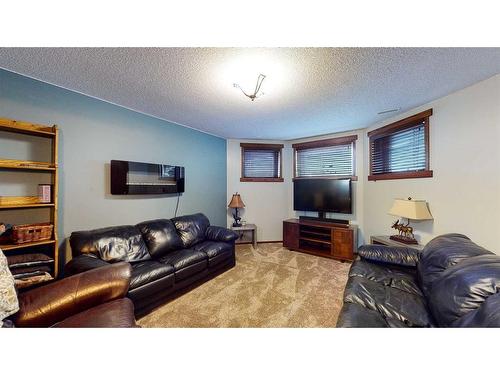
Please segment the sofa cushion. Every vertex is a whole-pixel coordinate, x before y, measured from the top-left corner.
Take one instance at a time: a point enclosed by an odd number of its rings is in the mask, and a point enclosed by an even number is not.
[[[3,325],[2,320],[15,313],[19,310],[19,304],[15,286],[14,278],[9,268],[7,259],[2,251],[0,249],[0,328]]]
[[[384,265],[363,260],[356,260],[352,265],[349,272],[349,277],[357,276],[366,278],[384,285],[390,287],[403,291],[423,296],[421,289],[419,288],[415,269],[413,268],[409,268],[385,266]]]
[[[132,290],[143,285],[148,284],[154,281],[162,278],[174,272],[174,268],[169,264],[167,264],[155,261],[145,261],[132,264],[132,273],[130,285],[129,289]]]
[[[233,250],[233,246],[229,243],[225,242],[205,241],[192,247],[193,250],[204,252],[208,257],[209,267],[214,266],[218,264],[228,258],[232,256]]]
[[[139,229],[134,226],[119,226],[104,228],[88,231],[81,231],[73,232],[70,237],[70,242],[74,257],[83,254],[93,254],[97,256],[101,259],[108,262],[117,262],[121,261],[132,262],[147,260],[151,258]]]
[[[425,295],[429,297],[433,283],[441,277],[443,272],[466,259],[481,255],[492,254],[491,252],[474,243],[466,236],[459,234],[446,234],[435,238],[426,245],[420,255],[420,259],[417,267],[420,285]]]
[[[133,301],[136,308],[140,308],[147,304],[151,299],[155,299],[156,296],[168,293],[172,290],[175,283],[175,273],[171,273],[167,275],[143,285],[134,288],[129,290],[127,296]]]
[[[446,327],[453,326],[457,320],[467,315],[478,311],[486,301],[491,298],[496,299],[500,291],[500,257],[495,255],[482,255],[463,260],[459,263],[443,272],[440,278],[435,281],[430,292],[429,299],[429,306],[436,320],[440,326]],[[488,310],[497,317],[494,319],[488,314],[482,317],[478,316],[473,320],[475,325],[480,325],[482,319],[490,324],[496,320],[500,326],[500,311],[494,311],[490,310],[491,306],[487,305],[481,314]]]
[[[500,293],[496,293],[496,294],[489,296],[480,307],[467,313],[460,318],[451,323],[451,327],[500,327]]]
[[[415,267],[417,265],[419,258],[419,250],[402,246],[389,246],[372,244],[370,245],[362,245],[357,249],[357,253],[361,258],[386,264],[390,264]]]
[[[349,278],[344,294],[344,302],[357,304],[374,311],[378,311],[385,319],[391,319],[398,320],[407,326],[412,327],[428,327],[432,325],[433,321],[427,309],[425,299],[421,296],[396,289],[366,278],[364,277],[354,276]]]
[[[207,240],[216,241],[220,241],[229,242],[234,241],[239,238],[239,234],[232,230],[225,228],[217,226],[209,226],[206,231],[205,236]]]
[[[66,277],[94,269],[96,268],[108,266],[109,263],[99,258],[95,255],[91,254],[84,254],[73,258],[64,266],[64,277]]]
[[[176,281],[182,280],[190,276],[207,268],[208,266],[208,257],[205,252],[188,249],[184,249],[171,252],[160,259],[160,262],[168,264],[174,267]]]
[[[61,328],[126,328],[137,327],[134,314],[134,306],[131,300],[127,298],[123,298],[102,304],[69,317],[66,319],[53,325],[52,327]]]
[[[184,248],[190,247],[204,240],[206,231],[210,224],[208,219],[205,215],[201,213],[197,213],[197,214],[178,217],[172,219],[172,223],[173,222],[182,241]]]
[[[353,303],[345,303],[342,308],[336,326],[340,328],[403,328],[407,327],[404,323],[398,320],[385,317],[379,312],[374,310],[369,309],[361,305]]]
[[[172,221],[167,219],[157,219],[159,220],[154,220],[142,222],[136,225],[142,234],[145,242],[148,248],[149,253],[153,258],[157,259],[171,251],[179,249],[183,247],[183,244]]]

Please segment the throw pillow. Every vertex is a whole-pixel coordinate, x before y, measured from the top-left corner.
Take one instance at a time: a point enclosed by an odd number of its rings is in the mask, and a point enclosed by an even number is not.
[[[3,324],[2,320],[11,315],[15,313],[19,310],[19,306],[18,302],[17,295],[14,284],[14,279],[8,267],[8,263],[6,257],[0,249],[0,326],[4,325]]]

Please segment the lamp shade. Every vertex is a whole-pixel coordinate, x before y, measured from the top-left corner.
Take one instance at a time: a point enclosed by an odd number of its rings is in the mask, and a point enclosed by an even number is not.
[[[233,208],[244,208],[245,206],[239,194],[237,193],[235,194],[233,194],[232,198],[228,206],[228,207]]]
[[[400,199],[395,199],[393,205],[390,210],[389,214],[400,217],[409,219],[418,220],[423,220],[434,219],[429,211],[426,201],[422,200]]]

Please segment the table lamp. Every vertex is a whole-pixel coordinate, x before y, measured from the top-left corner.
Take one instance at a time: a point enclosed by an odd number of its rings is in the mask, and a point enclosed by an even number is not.
[[[234,222],[232,225],[234,227],[240,227],[243,225],[240,223],[241,219],[239,216],[238,211],[239,208],[244,208],[245,206],[239,194],[235,193],[233,195],[228,207],[233,208],[235,209],[235,213],[233,214]]]
[[[390,239],[396,241],[406,244],[418,244],[413,234],[413,229],[410,225],[410,219],[415,220],[428,220],[433,218],[428,208],[426,201],[422,200],[413,200],[411,197],[407,199],[395,199],[393,205],[388,213],[392,215],[408,219],[406,226],[403,222],[399,224],[399,219],[390,227],[395,229],[399,232],[398,235],[394,235],[390,236]]]

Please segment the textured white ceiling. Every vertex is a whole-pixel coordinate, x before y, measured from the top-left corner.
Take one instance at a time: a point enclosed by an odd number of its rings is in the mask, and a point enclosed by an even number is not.
[[[276,139],[291,139],[361,128],[394,115],[376,115],[380,111],[395,108],[405,111],[500,73],[500,48],[234,48],[0,48],[0,67],[164,119],[227,138]],[[267,75],[263,85],[264,95],[252,102],[232,85],[234,81],[251,90],[259,73]]]

